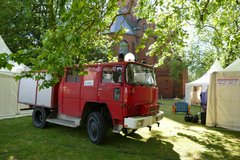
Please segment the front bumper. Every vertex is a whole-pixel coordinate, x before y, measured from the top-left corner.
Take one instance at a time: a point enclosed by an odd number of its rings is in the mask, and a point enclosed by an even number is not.
[[[140,116],[132,117],[124,118],[124,128],[135,129],[137,129],[148,126],[160,121],[163,117],[163,113],[165,112],[159,111],[159,113],[155,115],[149,116]]]

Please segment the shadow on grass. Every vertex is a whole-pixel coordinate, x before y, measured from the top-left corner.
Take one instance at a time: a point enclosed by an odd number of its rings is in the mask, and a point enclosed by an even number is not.
[[[176,152],[173,149],[173,144],[171,144],[171,143],[161,139],[161,132],[157,131],[153,131],[148,133],[150,137],[149,138],[145,138],[141,136],[141,135],[137,133],[131,134],[131,136],[126,136],[119,134],[113,134],[111,133],[108,135],[104,145],[102,146],[106,147],[110,147],[115,149],[118,154],[119,155],[123,155],[118,158],[121,159],[126,159],[124,158],[127,154],[128,156],[127,160],[128,159],[157,159],[176,160],[180,159],[180,155]]]
[[[233,133],[215,134],[217,133],[203,132],[205,133],[201,133],[201,137],[197,137],[192,135],[182,133],[178,133],[179,136],[185,137],[198,144],[205,146],[208,150],[209,151],[203,152],[201,154],[201,159],[226,159],[230,160],[231,159],[233,160],[240,159],[239,150],[240,149],[239,142],[238,144],[235,140],[239,138],[238,136],[236,137]]]
[[[152,136],[150,131],[145,134],[150,138],[145,138],[140,134],[136,133],[131,136],[126,136],[119,134],[115,134],[109,131],[107,134],[105,141],[102,145],[96,145],[90,142],[87,133],[86,128],[81,127],[79,128],[70,128],[51,124],[45,129],[39,129],[34,127],[31,122],[31,116],[22,118],[0,121],[1,130],[0,131],[0,159],[29,159],[33,160],[44,159],[63,159],[74,160],[76,159],[87,160],[91,159],[96,160],[106,159],[117,160],[131,160],[140,159],[144,160],[159,159],[177,160],[181,157],[173,149],[173,144],[164,140],[161,140],[161,131],[156,131]]]
[[[82,144],[76,145],[71,144],[73,143],[66,142],[62,145],[65,147],[84,151],[84,155],[82,152],[81,156],[87,157],[87,159],[108,159],[115,160],[113,159],[130,160],[140,159],[147,160],[157,159],[164,160],[180,160],[180,155],[173,150],[173,144],[162,139],[161,132],[157,131],[147,132],[146,134],[150,136],[149,138],[145,138],[140,134],[136,133],[126,136],[122,134],[115,134],[110,130],[108,131],[103,144],[99,145],[94,145],[96,144],[91,143],[88,137],[86,128],[82,127],[76,129],[60,126],[52,125],[48,126],[53,130],[59,130],[56,132],[60,132],[62,136],[67,135],[66,139],[67,138],[78,139]],[[66,150],[63,147],[62,151]],[[57,143],[54,145],[58,145]]]
[[[189,125],[175,126],[175,122],[171,124],[174,126],[166,131],[154,130],[150,132],[142,130],[130,136],[124,136],[120,134],[115,134],[110,131],[107,134],[105,143],[101,145],[96,145],[91,143],[87,135],[87,131],[84,127],[78,128],[70,128],[53,124],[51,124],[45,129],[39,129],[32,126],[31,117],[26,117],[7,120],[0,120],[0,159],[48,159],[62,159],[73,160],[77,159],[86,160],[92,159],[97,160],[106,159],[117,160],[121,159],[131,160],[140,159],[144,160],[151,159],[168,159],[176,160],[180,159],[180,154],[184,156],[185,155],[181,153],[185,150],[179,150],[173,149],[174,145],[177,146],[179,141],[184,141],[185,137],[191,141],[187,145],[192,146],[195,142],[208,150],[204,152],[200,152],[200,159],[240,159],[239,155],[240,145],[240,137],[239,133],[219,130],[210,130],[206,129],[198,131],[197,129],[189,127],[191,125],[196,125],[191,123]],[[165,136],[168,131],[177,133],[177,136]],[[184,116],[180,114],[171,116],[177,117]]]
[[[193,143],[200,144],[198,145],[204,146],[201,148],[206,148],[206,151],[202,152],[203,151],[199,151],[200,157],[202,159],[240,159],[240,132],[229,131],[224,129],[218,128],[209,128],[199,123],[184,122],[186,121],[184,119],[185,113],[180,113],[172,114],[172,105],[176,101],[172,100],[165,100],[164,99],[162,107],[161,105],[159,109],[164,111],[164,116],[171,120],[172,120],[178,123],[182,124],[182,126],[177,126],[171,129],[176,132],[179,137],[176,138],[179,140],[184,140],[185,137],[193,142],[188,144],[195,146],[194,145]],[[201,110],[200,106],[191,106],[191,113],[194,115],[201,111]],[[192,128],[196,126],[198,126],[196,128]]]

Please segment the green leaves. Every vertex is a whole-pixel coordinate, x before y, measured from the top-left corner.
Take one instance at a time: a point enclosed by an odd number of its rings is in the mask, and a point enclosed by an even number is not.
[[[8,66],[8,58],[9,60],[8,56],[9,57],[7,53],[0,53],[0,70],[2,67],[5,68]]]
[[[49,81],[44,81],[43,84],[46,87],[55,83],[59,81],[59,77],[63,76],[64,72],[64,68],[69,67],[74,67],[78,66],[80,70],[83,66],[83,65],[90,62],[99,60],[100,58],[105,59],[107,58],[108,54],[112,53],[111,49],[112,43],[111,38],[103,32],[110,29],[108,27],[111,22],[110,20],[117,11],[116,9],[117,1],[113,1],[103,0],[97,1],[79,0],[77,1],[73,1],[69,7],[68,11],[62,14],[57,25],[51,29],[48,29],[42,38],[42,46],[33,48],[34,49],[28,50],[28,55],[37,55],[33,60],[32,72],[27,73],[33,75],[37,71],[45,70],[46,74],[50,74],[53,78]],[[43,78],[42,76],[37,78]]]
[[[106,61],[113,58],[113,46],[121,40],[124,28],[116,35],[109,36],[106,31],[109,31],[110,25],[119,13],[118,0],[53,0],[31,1],[27,0],[25,1],[3,1],[0,8],[0,20],[1,18],[0,32],[10,48],[15,53],[9,57],[5,55],[0,55],[0,66],[11,68],[6,61],[9,59],[32,66],[32,74],[36,71],[45,70],[53,76],[53,81],[47,85],[57,82],[58,76],[62,76],[65,67],[73,67],[77,65],[80,69],[84,64],[100,61]],[[185,68],[186,63],[190,65],[190,72],[194,73],[192,77],[197,77],[206,69],[210,66],[214,59],[218,57],[224,66],[231,63],[235,58],[240,56],[240,52],[239,47],[240,43],[240,5],[234,0],[219,0],[215,1],[205,0],[194,1],[184,0],[139,0],[134,9],[133,7],[134,14],[139,19],[145,18],[148,23],[148,28],[146,29],[138,47],[136,48],[137,52],[150,45],[149,50],[146,55],[158,56],[158,65],[162,65],[169,62],[169,65],[177,66]],[[128,1],[122,1],[123,7]],[[172,71],[173,75],[177,75],[177,71]],[[153,44],[148,43],[150,40]],[[169,60],[173,60],[170,64]]]
[[[240,5],[234,0],[224,0],[218,1],[202,0],[196,1],[182,0],[156,1],[153,5],[153,1],[139,0],[138,6],[136,10],[137,16],[147,18],[147,22],[151,22],[154,16],[155,25],[153,30],[150,34],[146,31],[143,41],[147,41],[148,37],[155,35],[156,39],[155,43],[150,46],[150,51],[146,54],[154,56],[158,56],[158,65],[162,65],[171,59],[175,59],[177,57],[181,57],[182,63],[191,65],[189,70],[190,76],[195,77],[201,76],[202,70],[207,70],[216,58],[219,58],[222,64],[226,66],[240,56],[239,44],[240,30]],[[155,10],[153,15],[153,9]]]

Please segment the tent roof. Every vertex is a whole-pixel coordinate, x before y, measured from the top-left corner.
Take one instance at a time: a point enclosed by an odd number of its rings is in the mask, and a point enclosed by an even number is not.
[[[18,63],[11,61],[8,62],[13,65],[13,67],[10,72],[8,69],[4,68],[0,68],[0,71],[2,71],[6,73],[11,74],[12,71],[12,74],[16,73],[20,73],[22,71],[28,71],[31,69],[29,68],[23,64],[21,64],[19,65]],[[11,54],[11,52],[0,35],[0,54],[3,53]]]
[[[21,63],[20,65],[17,63],[12,61],[8,61],[8,63],[12,64],[13,66],[10,72],[7,68],[0,68],[0,71],[9,73],[10,75],[10,73],[14,74],[21,73],[23,71],[29,71],[30,69],[30,68]]]
[[[224,69],[224,71],[240,71],[240,59],[239,58],[234,61],[234,62]]]
[[[17,74],[18,73],[9,72],[11,71],[0,70],[0,76],[3,77],[9,77],[10,76],[11,77]]]
[[[5,43],[0,34],[0,53],[4,53],[11,54],[11,52]]]
[[[196,80],[186,84],[191,86],[198,85],[204,85],[202,84],[208,85],[210,80],[210,77],[211,73],[212,73],[216,71],[222,71],[223,69],[219,61],[217,60],[216,60],[211,67],[203,76]]]

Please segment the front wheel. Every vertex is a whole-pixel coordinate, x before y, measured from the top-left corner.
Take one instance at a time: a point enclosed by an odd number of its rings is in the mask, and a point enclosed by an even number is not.
[[[47,117],[47,113],[45,109],[41,107],[37,107],[35,108],[34,109],[32,115],[32,117],[33,125],[38,128],[45,128],[47,125],[46,119]]]
[[[88,135],[90,139],[93,143],[98,144],[102,143],[106,132],[106,127],[103,115],[101,113],[97,112],[95,112],[91,113],[88,117],[87,123],[87,127]]]

